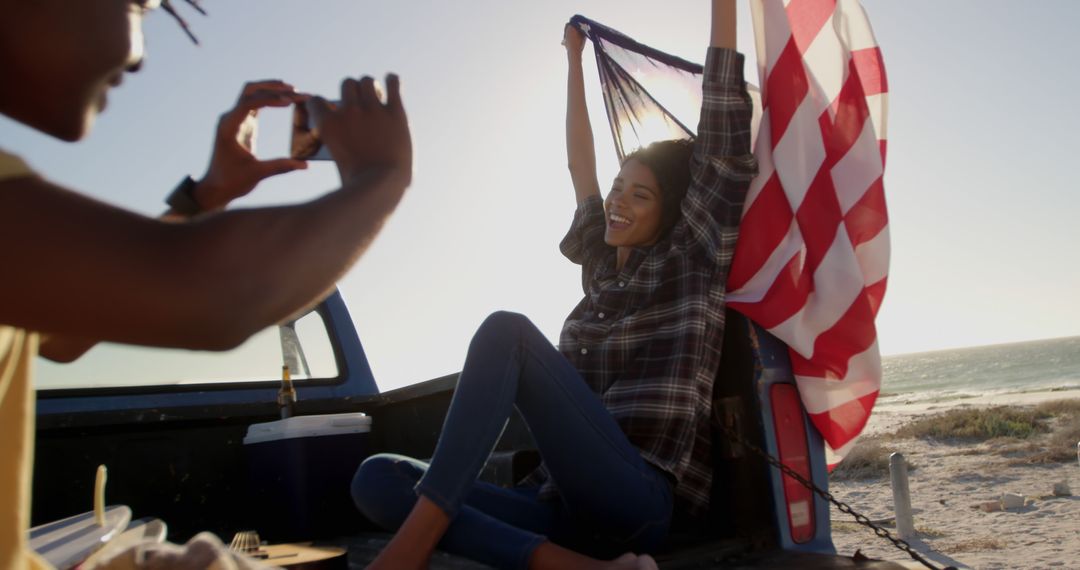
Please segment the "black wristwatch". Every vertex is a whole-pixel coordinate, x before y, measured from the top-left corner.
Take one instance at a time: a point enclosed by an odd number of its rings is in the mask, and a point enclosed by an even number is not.
[[[190,176],[186,176],[164,201],[175,213],[186,216],[193,216],[202,212],[202,208],[196,200],[194,196],[194,190],[197,184]]]

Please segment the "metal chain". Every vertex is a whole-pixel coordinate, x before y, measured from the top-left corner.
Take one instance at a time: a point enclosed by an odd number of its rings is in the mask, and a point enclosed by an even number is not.
[[[818,487],[813,483],[765,451],[744,439],[733,430],[725,425],[714,415],[714,424],[718,427],[729,437],[736,442],[746,447],[764,459],[771,465],[800,483],[834,505],[841,512],[854,518],[856,522],[872,529],[877,536],[889,540],[898,549],[908,554],[911,558],[932,570],[955,570],[955,567],[939,568],[924,558],[905,541],[894,536],[887,530],[874,524],[869,518],[857,512],[850,506],[834,497],[831,493]]]

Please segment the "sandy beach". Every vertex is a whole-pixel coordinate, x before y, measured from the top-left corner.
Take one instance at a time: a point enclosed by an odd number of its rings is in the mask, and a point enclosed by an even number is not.
[[[1080,390],[1063,390],[989,395],[939,402],[890,402],[877,406],[863,438],[877,439],[888,452],[900,451],[914,467],[909,476],[912,507],[917,536],[908,542],[940,564],[979,569],[1047,568],[1080,568],[1080,466],[1075,458],[1076,442],[1072,442],[1072,460],[1063,463],[1024,464],[1017,440],[994,439],[978,443],[890,437],[897,429],[919,418],[951,410],[1009,405],[1032,406],[1045,402],[1080,399]],[[831,493],[874,521],[885,521],[890,531],[895,531],[892,493],[887,473],[876,477],[857,480],[832,480]],[[905,554],[833,508],[832,515],[833,538],[839,554],[852,554],[858,549],[868,556],[887,560],[910,561]],[[1023,506],[999,510],[983,503],[997,503],[1005,492],[1024,496]],[[1054,496],[1054,484],[1064,482],[1071,488],[1071,496]]]

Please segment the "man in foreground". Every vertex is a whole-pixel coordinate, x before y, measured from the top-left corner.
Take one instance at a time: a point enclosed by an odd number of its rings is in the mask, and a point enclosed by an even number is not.
[[[49,182],[16,156],[0,150],[0,338],[0,499],[0,567],[17,569],[48,567],[26,549],[32,464],[34,395],[30,368],[40,343],[43,355],[69,360],[97,341],[221,351],[238,345],[258,330],[284,320],[319,300],[367,248],[411,181],[412,161],[411,140],[396,76],[388,76],[386,103],[382,102],[370,77],[342,82],[341,105],[334,109],[317,97],[306,102],[323,140],[339,168],[341,187],[305,204],[215,213],[228,202],[251,191],[263,178],[304,167],[294,161],[258,162],[236,139],[237,131],[250,114],[262,107],[288,105],[305,98],[281,82],[259,82],[246,87],[236,108],[223,116],[210,169],[203,180],[180,189],[189,213],[206,212],[182,223],[148,218],[110,206]],[[125,72],[137,70],[143,58],[141,19],[158,5],[158,0],[98,0],[94,2],[0,0],[0,78],[0,113],[58,139],[74,142],[86,137],[111,88],[119,85]],[[303,272],[281,271],[302,264]]]

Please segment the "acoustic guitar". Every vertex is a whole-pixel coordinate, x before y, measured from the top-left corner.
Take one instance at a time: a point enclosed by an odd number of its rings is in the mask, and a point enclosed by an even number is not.
[[[268,563],[286,568],[290,570],[348,570],[347,552],[344,548],[325,546],[315,546],[300,544],[265,545],[260,549],[268,554],[264,560]]]
[[[261,545],[256,549],[244,550],[244,554],[271,565],[285,568],[289,570],[348,570],[347,555],[347,550],[343,548],[330,546],[314,546],[310,543],[290,543],[292,544]]]

